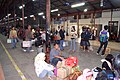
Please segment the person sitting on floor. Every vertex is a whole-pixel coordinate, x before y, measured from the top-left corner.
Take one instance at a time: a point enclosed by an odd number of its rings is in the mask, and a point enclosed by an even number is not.
[[[49,76],[47,77],[51,80],[52,80],[52,77],[54,77],[54,72],[53,74],[54,66],[51,65],[45,62],[45,53],[42,52],[38,54],[35,58],[34,64],[35,68],[35,71],[37,75],[39,78],[43,78],[47,75]]]
[[[100,60],[103,62],[102,65],[102,69],[108,70],[112,70],[113,69],[112,62],[114,58],[115,57],[111,54],[108,54],[105,58],[105,59]]]
[[[119,54],[117,55],[116,55],[113,61],[113,67],[115,71],[116,76],[115,80],[120,80],[120,54]]]
[[[95,80],[93,78],[93,74],[91,70],[87,68],[83,70],[83,74],[76,79],[78,80]]]
[[[65,59],[62,57],[61,57],[59,45],[56,43],[54,43],[54,46],[52,50],[51,48],[50,55],[50,63],[55,67],[57,65],[58,61],[61,61]]]

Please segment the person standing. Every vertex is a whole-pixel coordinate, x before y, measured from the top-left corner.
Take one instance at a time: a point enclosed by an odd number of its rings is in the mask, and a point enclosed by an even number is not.
[[[77,35],[75,31],[76,31],[75,28],[75,26],[72,26],[71,31],[71,40],[70,51],[75,52],[76,50],[76,41]]]
[[[31,41],[34,37],[31,30],[31,25],[28,25],[26,30],[25,33],[25,40],[27,41]],[[32,50],[32,44],[31,47],[29,47],[23,50],[24,52],[28,51],[29,52],[33,52],[35,50]]]
[[[61,38],[60,41],[60,50],[64,50],[63,45],[63,44],[65,37],[64,32],[65,34],[64,27],[62,26],[59,32],[60,38]]]
[[[106,48],[107,48],[109,36],[108,27],[106,24],[104,27],[104,31],[103,29],[100,33],[99,39],[100,43],[100,46],[97,52],[97,55],[99,55],[99,53],[103,45],[104,45],[104,48],[102,52],[101,56],[104,56]]]
[[[10,32],[9,38],[11,39],[12,43],[12,47],[13,49],[16,48],[17,38],[17,31],[16,31],[14,26],[13,26]]]
[[[90,39],[92,34],[91,33],[89,28],[86,28],[85,35],[85,48],[86,46],[88,53],[90,49],[90,44],[89,39]]]

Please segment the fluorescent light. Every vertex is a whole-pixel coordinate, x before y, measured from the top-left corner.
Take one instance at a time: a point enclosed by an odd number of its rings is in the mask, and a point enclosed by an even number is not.
[[[51,10],[51,12],[55,12],[59,10],[57,9],[53,9],[55,10]]]
[[[30,15],[30,17],[34,17],[34,15]]]
[[[9,17],[11,14],[8,14]]]
[[[23,9],[21,8],[25,7],[24,3],[23,6],[19,6],[19,9]]]
[[[45,16],[41,16],[44,18],[45,20]]]
[[[89,9],[84,9],[84,12],[87,12],[88,10]]]
[[[43,15],[45,13],[42,12],[40,13],[37,14],[39,15]]]
[[[26,19],[27,19],[27,17],[23,17]]]
[[[100,6],[103,7],[104,3],[104,2],[105,1],[101,0]]]
[[[60,16],[60,14],[57,15]]]
[[[22,20],[22,18],[19,19]]]
[[[18,15],[15,14],[14,16],[16,17]]]
[[[34,1],[36,0],[31,0]]]
[[[83,6],[85,5],[85,2],[81,3],[71,5],[72,8]]]

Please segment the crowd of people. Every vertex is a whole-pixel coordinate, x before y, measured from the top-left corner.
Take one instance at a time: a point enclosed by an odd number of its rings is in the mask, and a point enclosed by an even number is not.
[[[38,77],[42,78],[46,76],[48,74],[49,79],[53,80],[52,79],[51,76],[54,76],[53,71],[59,61],[64,61],[66,57],[62,56],[61,51],[65,50],[64,49],[63,44],[65,41],[65,33],[66,33],[63,26],[62,25],[60,29],[60,26],[58,30],[51,31],[50,36],[51,42],[54,42],[53,47],[50,52],[50,64],[46,63],[45,60],[45,53],[42,51],[37,52],[39,53],[35,58],[35,64],[34,62],[35,67],[35,71],[36,71]],[[77,80],[119,80],[120,74],[120,54],[114,57],[112,54],[109,54],[105,57],[106,58],[101,60],[103,64],[102,63],[102,68],[95,67],[93,70],[87,69],[89,68],[84,69],[82,75],[78,76]],[[35,40],[35,47],[43,47],[43,44],[46,43],[46,35],[45,31],[40,29],[41,28],[32,29],[31,25],[28,25],[26,29],[23,29],[21,26],[19,29],[15,29],[15,28],[16,27],[12,26],[9,32],[8,30],[6,35],[11,39],[12,49],[15,49],[16,47],[17,42],[19,42],[19,40],[26,41],[30,41]],[[99,38],[100,43],[100,47],[99,47],[97,52],[95,53],[98,55],[104,56],[108,43],[109,36],[108,27],[109,26],[104,26],[104,29],[100,31]],[[80,46],[82,46],[84,52],[85,51],[87,50],[88,52],[92,49],[90,49],[91,46],[89,41],[92,35],[91,31],[90,33],[90,28],[84,26],[83,28],[82,26],[82,30],[81,37]],[[75,26],[72,26],[70,36],[70,47],[69,51],[75,53],[76,51],[76,39],[78,38],[78,34],[76,32]],[[29,47],[24,47],[22,46],[24,52],[33,52],[32,45]],[[108,79],[107,75],[103,74],[103,69],[106,74],[111,71],[113,75],[114,78],[110,79]],[[103,49],[101,54],[100,51],[102,48],[102,46],[104,46],[104,49]],[[98,71],[93,71],[96,69]],[[97,76],[96,73],[93,72],[97,72]],[[23,44],[22,42],[21,46]]]

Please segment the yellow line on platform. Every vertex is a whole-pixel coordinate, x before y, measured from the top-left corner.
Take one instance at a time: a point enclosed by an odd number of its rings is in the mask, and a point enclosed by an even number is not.
[[[10,54],[1,41],[0,42],[6,53],[13,65],[17,71],[19,75],[22,79],[23,80],[28,80],[26,78],[20,69],[17,65],[14,60]]]

